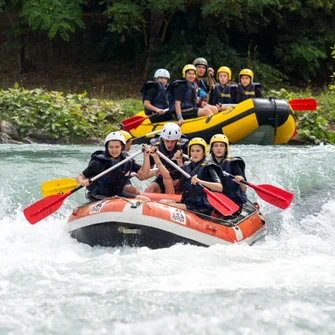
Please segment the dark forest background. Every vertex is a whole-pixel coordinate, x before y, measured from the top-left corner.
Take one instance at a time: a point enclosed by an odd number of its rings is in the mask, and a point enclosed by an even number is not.
[[[200,1],[164,0],[122,1],[102,0],[0,0],[0,88],[12,87],[15,82],[27,88],[41,87],[69,92],[87,90],[90,95],[102,97],[139,97],[139,90],[144,80],[151,78],[156,68],[165,67],[171,72],[173,78],[180,78],[182,67],[197,57],[206,57],[211,67],[229,66],[233,71],[233,76],[236,81],[239,70],[246,67],[254,70],[255,78],[266,88],[289,86],[320,88],[329,82],[333,64],[331,49],[335,40],[335,0],[216,0]]]

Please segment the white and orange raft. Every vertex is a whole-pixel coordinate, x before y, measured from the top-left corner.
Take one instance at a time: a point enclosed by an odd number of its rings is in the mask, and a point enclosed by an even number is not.
[[[144,246],[154,249],[168,247],[178,243],[202,246],[210,246],[216,244],[246,243],[251,245],[262,238],[267,232],[264,218],[257,208],[251,203],[245,204],[241,213],[236,217],[228,219],[215,218],[210,216],[179,209],[153,201],[139,201],[135,199],[115,198],[109,198],[100,201],[87,204],[75,209],[68,220],[68,228],[72,237],[83,243],[93,246],[99,245],[109,247],[132,246],[139,247]],[[160,196],[167,198],[166,193]]]

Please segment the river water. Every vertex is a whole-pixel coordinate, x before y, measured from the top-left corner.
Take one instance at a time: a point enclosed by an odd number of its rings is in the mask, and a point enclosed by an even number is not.
[[[242,245],[203,247],[177,245],[168,249],[152,250],[145,248],[92,248],[71,239],[66,230],[66,217],[74,207],[84,201],[84,191],[80,190],[66,199],[58,212],[32,226],[24,218],[22,210],[41,198],[40,189],[41,183],[48,180],[75,176],[87,166],[90,153],[98,148],[93,146],[11,145],[0,145],[0,334],[190,334],[245,334],[335,334],[335,146],[298,147],[290,146],[232,146],[232,155],[244,157],[248,180],[256,184],[272,184],[293,192],[295,196],[292,205],[284,212],[260,200],[252,189],[248,190],[248,197],[259,202],[267,219],[269,233],[263,241],[252,246]]]

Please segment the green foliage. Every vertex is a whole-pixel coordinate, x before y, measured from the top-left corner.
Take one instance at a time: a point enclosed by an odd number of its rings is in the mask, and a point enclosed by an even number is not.
[[[23,3],[22,9],[19,15],[22,18],[26,21],[33,31],[46,31],[50,39],[53,39],[58,33],[64,41],[69,41],[70,37],[69,34],[74,32],[76,27],[82,28],[84,25],[82,19],[82,10],[81,5],[85,2],[82,0],[42,0],[38,1],[34,0],[25,0]]]
[[[328,134],[327,130],[328,124],[327,120],[322,116],[319,111],[312,111],[301,114],[298,119],[299,121],[298,125],[299,125],[297,134],[303,139],[313,143],[318,144],[322,142],[327,142],[334,143],[335,138],[332,138],[331,133]]]
[[[332,81],[330,85],[329,86],[330,91],[335,92],[335,72],[332,72],[334,73],[330,76]],[[332,58],[335,58],[335,45],[332,47],[331,48],[332,52],[331,53]]]
[[[283,63],[287,64],[287,68],[291,71],[295,71],[300,74],[306,81],[311,75],[316,75],[317,71],[320,67],[320,61],[327,58],[326,53],[318,46],[316,42],[305,37],[298,42],[292,43],[290,47],[289,53],[283,55]]]
[[[317,96],[317,110],[304,112],[300,111],[295,111],[294,114],[297,126],[297,138],[308,143],[317,144],[323,142],[335,144],[335,95],[330,93],[326,88],[322,93]],[[266,96],[270,96],[289,101],[289,100],[303,98],[312,98],[312,93],[309,88],[303,91],[299,90],[295,92],[283,88],[279,90],[271,90],[265,93]]]
[[[133,116],[140,111],[143,110],[143,104],[141,100],[139,99],[123,99],[117,101],[120,106],[121,106],[121,110],[123,111],[122,116],[119,121],[121,121],[125,118],[127,118]]]
[[[53,91],[49,92],[42,89],[27,90],[22,88],[20,89],[16,83],[15,87],[6,91],[0,90],[0,118],[8,120],[17,125],[19,133],[23,136],[33,135],[38,130],[42,130],[45,135],[52,139],[60,139],[75,143],[91,136],[102,138],[112,129],[111,124],[117,122],[120,117],[120,106],[109,100],[105,100],[89,99],[86,92],[82,94],[65,94]]]

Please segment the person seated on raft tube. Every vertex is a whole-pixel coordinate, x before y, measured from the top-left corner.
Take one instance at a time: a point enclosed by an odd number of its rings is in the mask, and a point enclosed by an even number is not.
[[[179,125],[181,126],[185,119],[195,118],[201,116],[207,116],[209,117],[218,112],[217,108],[215,106],[205,105],[203,109],[196,106],[199,101],[198,91],[198,87],[195,82],[196,76],[196,70],[195,66],[191,64],[188,64],[183,67],[182,74],[183,80],[177,80],[173,82],[169,85],[168,91],[170,95],[170,111],[174,113]]]
[[[211,90],[209,99],[209,103],[216,106],[220,112],[231,108],[230,104],[236,104],[236,93],[237,85],[231,82],[230,82],[232,78],[232,74],[231,69],[225,66],[221,66],[217,71],[216,78],[218,82]],[[225,104],[227,106],[221,106]]]
[[[182,184],[183,190],[182,198],[180,204],[171,200],[161,200],[161,202],[181,209],[186,209],[208,215],[211,215],[214,209],[209,203],[207,199],[207,196],[203,190],[198,184],[198,183],[208,188],[213,191],[220,192],[223,190],[220,176],[222,173],[221,169],[214,163],[206,160],[207,153],[207,144],[204,139],[197,137],[190,140],[188,147],[188,154],[191,159],[182,165],[182,169],[192,176],[192,178],[188,179],[181,177],[180,183]],[[182,155],[176,156],[179,167],[182,163]]]
[[[208,67],[208,63],[206,59],[202,57],[201,57],[194,59],[193,64],[196,68],[196,78],[195,83],[198,85],[199,89],[199,100],[198,107],[204,107],[207,103],[208,99],[206,94],[210,92],[210,88],[214,86],[214,82],[212,76],[214,76],[214,69],[210,67]],[[207,74],[208,80],[207,78],[209,85],[205,80],[205,75]]]
[[[154,74],[154,81],[149,81],[145,83],[141,89],[143,105],[144,105],[144,110],[146,115],[151,115],[158,112],[158,115],[153,115],[150,119],[151,123],[157,122],[161,122],[171,120],[173,119],[172,114],[167,110],[169,107],[168,95],[167,92],[168,82],[170,78],[170,74],[168,70],[164,69],[157,69]]]
[[[238,157],[228,158],[229,148],[229,141],[226,135],[221,134],[217,134],[211,137],[210,144],[210,153],[211,153],[213,162],[219,166],[222,170],[235,176],[234,180],[229,177],[222,177],[223,194],[235,202],[239,207],[240,205],[240,210],[234,214],[238,214],[241,212],[243,204],[247,202],[247,198],[246,193],[247,187],[245,184],[239,183],[243,180],[246,180],[245,173],[245,164],[242,158]]]
[[[159,151],[172,160],[176,163],[175,153],[179,151],[187,153],[187,144],[189,140],[186,138],[182,138],[180,127],[174,123],[166,123],[163,127],[158,138],[155,138],[150,141],[150,145],[157,147]],[[152,182],[146,187],[145,192],[154,193],[166,193],[165,189],[162,175],[159,174],[153,182]],[[165,161],[161,162],[169,171],[174,182],[175,186],[177,186],[180,176],[174,168]],[[150,160],[151,168],[154,164],[154,161],[153,159]]]
[[[128,198],[137,198],[141,200],[150,200],[146,197],[140,196],[124,192],[124,187],[127,183],[130,177],[129,172],[136,172],[139,179],[142,180],[146,179],[150,170],[149,147],[146,145],[143,146],[144,152],[143,165],[141,166],[133,160],[129,161],[90,184],[88,180],[123,160],[127,157],[123,150],[124,150],[126,143],[125,139],[120,132],[112,132],[107,135],[104,142],[105,147],[105,151],[97,151],[92,154],[90,162],[88,166],[83,172],[78,175],[76,179],[79,184],[87,187],[86,197],[91,201],[97,201],[107,197],[120,196]]]
[[[263,95],[261,91],[261,85],[258,83],[253,82],[254,78],[254,74],[252,70],[248,69],[242,69],[239,74],[239,83],[237,87],[236,99],[236,103],[239,103],[250,98],[263,98]]]

